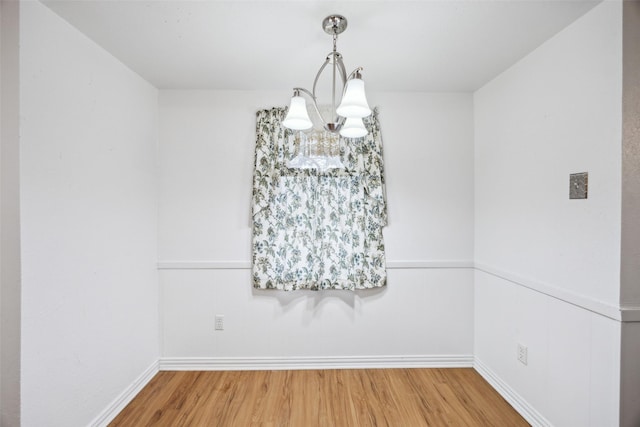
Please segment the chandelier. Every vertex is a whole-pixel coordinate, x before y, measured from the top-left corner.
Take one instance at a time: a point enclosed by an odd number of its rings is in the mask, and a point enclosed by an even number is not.
[[[333,37],[333,50],[327,56],[315,78],[312,91],[297,87],[295,88],[287,114],[282,124],[287,128],[300,131],[309,129],[313,127],[313,123],[309,117],[305,98],[301,95],[308,96],[325,130],[349,138],[359,138],[365,136],[368,132],[363,123],[363,118],[371,115],[371,110],[368,105],[361,73],[364,68],[360,67],[357,68],[347,76],[342,56],[337,50],[337,36],[347,29],[347,21],[345,17],[340,15],[330,15],[323,20],[322,25],[325,32]],[[321,74],[330,63],[332,70],[332,103],[328,118],[322,114],[317,102],[316,87]],[[343,87],[341,100],[336,109],[336,74],[341,78]]]

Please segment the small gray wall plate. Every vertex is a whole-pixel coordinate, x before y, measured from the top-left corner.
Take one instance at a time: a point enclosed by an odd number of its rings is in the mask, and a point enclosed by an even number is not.
[[[588,191],[588,172],[578,173],[570,174],[570,184],[569,199],[587,199]]]

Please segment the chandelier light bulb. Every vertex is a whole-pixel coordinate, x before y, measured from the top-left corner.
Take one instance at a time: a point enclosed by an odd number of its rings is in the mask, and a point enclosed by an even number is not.
[[[313,124],[309,117],[305,99],[301,96],[297,95],[292,97],[289,109],[285,118],[282,123],[286,128],[294,130],[306,130],[311,128]]]

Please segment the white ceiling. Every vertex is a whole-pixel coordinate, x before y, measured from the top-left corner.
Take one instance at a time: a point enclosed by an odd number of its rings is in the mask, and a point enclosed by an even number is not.
[[[357,66],[364,66],[364,77],[370,90],[387,91],[472,91],[480,87],[593,7],[600,0],[561,0],[383,1],[341,1],[301,0],[297,1],[135,0],[44,0],[46,5],[158,88],[167,89],[288,89],[294,86],[310,87],[316,72],[332,47],[331,37],[322,32],[321,20],[334,12],[348,17],[348,30],[338,38],[338,50],[343,54],[348,73]]]

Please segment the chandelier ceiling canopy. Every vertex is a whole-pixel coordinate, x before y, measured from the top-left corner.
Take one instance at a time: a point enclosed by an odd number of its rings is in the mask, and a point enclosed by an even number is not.
[[[312,91],[299,87],[295,88],[287,114],[283,122],[284,127],[294,130],[308,130],[314,126],[309,116],[305,96],[309,98],[325,130],[350,138],[357,138],[365,136],[368,132],[363,123],[363,118],[372,114],[367,101],[362,78],[362,67],[358,67],[347,76],[342,56],[337,50],[337,36],[347,29],[347,21],[345,17],[340,15],[330,15],[323,20],[322,25],[325,32],[333,37],[333,50],[327,56],[315,78]],[[327,65],[331,65],[332,73],[332,85],[330,117],[326,117],[320,112],[316,90],[319,78]],[[338,106],[336,107],[336,76],[341,78],[343,88]]]

